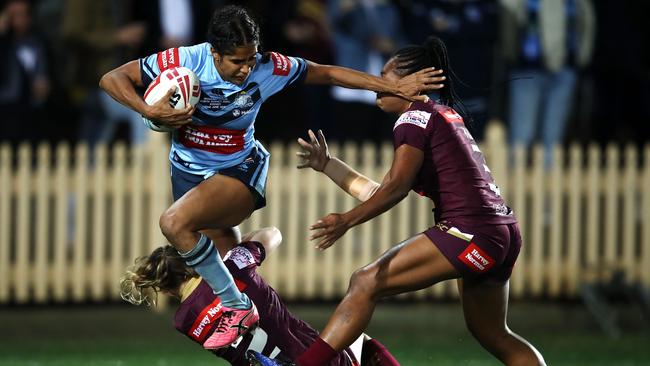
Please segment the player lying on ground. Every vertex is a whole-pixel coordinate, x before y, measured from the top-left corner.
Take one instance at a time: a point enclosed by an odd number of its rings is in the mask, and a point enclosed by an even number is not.
[[[256,303],[260,314],[259,326],[228,347],[210,351],[234,365],[248,366],[247,351],[255,351],[279,361],[293,359],[306,350],[308,345],[319,336],[315,330],[290,312],[274,289],[270,287],[256,271],[268,254],[278,246],[282,240],[280,232],[275,228],[266,228],[246,235],[241,243],[232,242],[234,248],[225,254],[224,263],[232,275],[238,288]],[[223,320],[231,315],[229,311],[224,311],[218,296],[214,294],[209,286],[192,268],[188,266],[174,248],[168,245],[156,249],[148,256],[138,258],[121,280],[122,298],[133,304],[155,304],[158,292],[170,295],[181,301],[174,318],[174,325],[177,330],[200,344],[217,329],[229,323]],[[363,334],[351,347],[345,349],[333,358],[333,365],[358,365],[357,360],[361,360],[361,365],[393,366],[398,364],[381,343]]]
[[[296,361],[299,366],[327,365],[336,353],[345,348],[361,334],[370,321],[377,301],[384,297],[422,289],[448,279],[458,279],[458,286],[467,327],[484,348],[507,365],[545,365],[543,357],[530,343],[510,330],[506,324],[508,299],[509,279],[521,246],[521,238],[515,217],[500,195],[480,150],[466,127],[463,119],[452,107],[459,102],[453,88],[453,79],[448,81],[437,96],[432,95],[429,102],[410,102],[395,95],[377,94],[377,104],[383,111],[400,114],[393,127],[395,153],[392,165],[380,185],[358,173],[337,159],[329,159],[324,135],[320,132],[318,141],[310,131],[311,144],[301,141],[305,151],[299,154],[308,161],[302,164],[324,172],[341,187],[364,202],[344,214],[329,214],[310,227],[314,232],[312,239],[318,240],[317,247],[323,250],[329,247],[352,227],[363,223],[383,213],[405,198],[411,189],[433,201],[435,205],[434,217],[437,225],[393,247],[374,262],[356,271],[351,278],[347,293],[317,340]],[[382,76],[389,80],[398,80],[421,68],[434,66],[452,75],[445,45],[438,37],[430,37],[424,44],[400,49],[383,67]],[[265,366],[276,365],[275,361],[262,359]],[[399,314],[395,315],[395,323],[400,321]]]

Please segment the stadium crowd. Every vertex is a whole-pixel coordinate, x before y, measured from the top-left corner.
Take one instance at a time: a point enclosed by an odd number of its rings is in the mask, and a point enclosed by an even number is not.
[[[119,140],[140,144],[151,134],[141,122],[140,116],[119,105],[97,87],[101,75],[124,62],[163,49],[205,41],[204,29],[213,10],[230,2],[247,6],[262,24],[262,50],[277,51],[322,63],[335,64],[377,74],[388,56],[404,44],[419,43],[429,35],[437,35],[447,42],[455,73],[465,84],[456,86],[471,115],[475,134],[480,140],[485,126],[489,120],[503,120],[509,127],[510,141],[527,145],[536,140],[548,145],[563,141],[638,142],[650,141],[650,126],[640,122],[650,119],[650,61],[647,26],[642,16],[648,11],[648,2],[601,0],[568,0],[561,2],[542,0],[281,0],[275,1],[173,0],[2,0],[0,7],[0,139],[16,144],[21,141],[113,142]],[[384,141],[391,137],[387,116],[375,107],[373,93],[310,85],[299,85],[271,99],[260,115],[256,135],[263,140],[293,140],[307,129],[323,129],[333,141],[342,139]],[[280,120],[283,128],[275,128]]]

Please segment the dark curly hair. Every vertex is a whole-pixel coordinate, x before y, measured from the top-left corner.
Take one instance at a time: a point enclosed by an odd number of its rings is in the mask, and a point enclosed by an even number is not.
[[[247,45],[260,45],[260,32],[259,27],[244,7],[233,5],[229,5],[215,11],[208,26],[207,40],[218,54],[233,54],[236,48]]]

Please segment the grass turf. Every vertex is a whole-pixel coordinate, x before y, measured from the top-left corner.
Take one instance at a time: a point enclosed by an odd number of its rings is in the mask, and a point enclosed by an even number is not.
[[[171,323],[171,312],[158,313],[131,306],[111,305],[112,306],[62,307],[0,308],[0,365],[32,366],[49,365],[73,366],[78,365],[114,366],[147,365],[188,365],[197,366],[226,364],[173,330]],[[580,304],[537,304],[515,303],[511,306],[509,323],[511,328],[527,338],[539,348],[550,365],[650,365],[650,332],[641,318],[634,314],[627,314],[628,328],[621,338],[611,339],[603,335]],[[382,304],[378,307],[368,332],[389,347],[402,365],[499,365],[497,361],[481,348],[464,327],[460,306],[455,303],[429,305]],[[293,305],[291,310],[320,329],[334,308],[333,304],[319,306]]]

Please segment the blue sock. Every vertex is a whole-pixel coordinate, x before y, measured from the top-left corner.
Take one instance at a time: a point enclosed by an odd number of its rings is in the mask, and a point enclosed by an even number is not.
[[[250,309],[251,303],[247,296],[239,291],[232,276],[224,264],[212,242],[207,236],[202,234],[195,247],[189,252],[180,254],[185,260],[186,264],[192,267],[210,286],[215,294],[220,297],[223,305],[230,308],[243,309]]]

